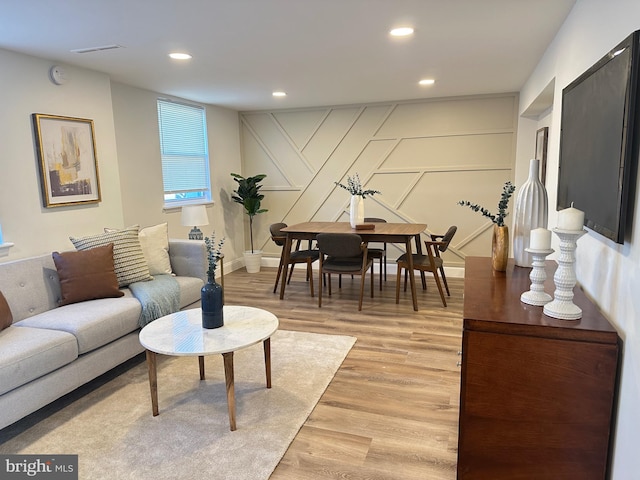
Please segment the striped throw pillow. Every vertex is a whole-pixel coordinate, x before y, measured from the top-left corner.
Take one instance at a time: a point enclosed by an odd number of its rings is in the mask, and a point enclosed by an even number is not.
[[[113,243],[113,247],[114,267],[120,289],[134,282],[152,280],[153,278],[150,274],[147,262],[144,256],[138,236],[139,230],[138,225],[112,232],[103,233],[81,238],[70,237],[71,241],[77,250],[85,250]]]

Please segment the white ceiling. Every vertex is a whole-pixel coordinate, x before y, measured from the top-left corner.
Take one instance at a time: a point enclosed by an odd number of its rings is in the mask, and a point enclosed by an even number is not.
[[[576,0],[0,0],[0,48],[44,58],[63,65],[74,65],[107,73],[115,81],[196,101],[242,110],[307,107],[519,91],[570,11]],[[416,33],[410,38],[391,38],[387,31],[397,25],[413,25]],[[192,61],[179,63],[166,56],[173,49],[192,53]],[[70,50],[116,44],[125,48],[80,54]],[[416,82],[425,77],[435,78],[435,85],[421,88]],[[272,98],[272,90],[284,90],[289,94],[284,98]]]

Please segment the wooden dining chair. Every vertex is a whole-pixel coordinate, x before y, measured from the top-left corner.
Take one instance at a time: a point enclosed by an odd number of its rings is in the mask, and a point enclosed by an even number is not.
[[[302,240],[297,240],[295,249],[290,252],[288,264],[284,266],[284,247],[286,244],[286,234],[280,231],[288,225],[284,223],[275,223],[270,226],[271,239],[279,246],[283,247],[281,251],[280,261],[274,287],[273,293],[276,293],[277,287],[282,274],[282,282],[286,281],[289,285],[295,265],[303,263],[307,265],[306,279],[309,283],[311,296],[314,297],[313,275],[312,270],[312,263],[319,259],[320,254],[317,249],[312,249],[312,241],[309,241],[308,248],[304,250],[300,250]]]
[[[375,260],[378,259],[379,261],[379,273],[380,277],[379,282],[379,287],[382,291],[383,273],[384,269],[384,282],[387,278],[387,243],[382,241],[382,248],[373,248],[369,247],[368,252],[370,257]],[[365,223],[386,223],[385,219],[374,217],[365,217],[364,220]]]
[[[425,241],[426,254],[412,254],[413,268],[421,272],[423,290],[427,289],[424,272],[431,272],[433,275],[440,294],[443,305],[447,306],[442,284],[443,282],[448,296],[450,296],[450,293],[443,266],[443,262],[440,254],[447,250],[451,241],[457,230],[457,226],[451,226],[444,235],[431,234],[431,240]],[[404,288],[405,292],[407,288],[408,266],[406,253],[397,259],[396,301],[397,305],[399,302],[399,295],[402,269],[405,269]]]
[[[331,296],[331,274],[349,274],[361,276],[358,311],[362,309],[365,280],[367,270],[371,269],[371,297],[374,297],[373,261],[368,254],[367,243],[362,241],[361,235],[349,233],[319,233],[316,238],[318,248],[320,252],[319,263],[319,297],[318,306],[322,307],[322,299],[323,277],[327,275],[328,292]]]

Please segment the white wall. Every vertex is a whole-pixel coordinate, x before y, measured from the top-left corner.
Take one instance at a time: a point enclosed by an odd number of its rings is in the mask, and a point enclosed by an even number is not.
[[[3,105],[0,111],[0,221],[5,242],[15,243],[8,256],[0,258],[1,262],[53,251],[73,249],[68,237],[98,232],[106,225],[120,225],[123,221],[119,175],[109,77],[100,73],[67,67],[69,82],[58,87],[49,80],[48,71],[53,62],[0,50],[0,97]],[[31,118],[32,113],[40,113],[93,119],[102,197],[99,204],[50,208],[43,207],[40,176]]]
[[[618,415],[613,463],[613,480],[636,480],[640,471],[640,456],[637,449],[638,433],[640,429],[640,410],[638,404],[640,397],[640,296],[640,203],[636,196],[634,224],[630,242],[618,245],[594,233],[590,232],[579,240],[576,255],[578,281],[616,327],[624,343]],[[548,118],[541,119],[550,125],[547,185],[550,205],[549,225],[553,227],[557,222],[556,197],[562,89],[633,31],[640,28],[640,2],[624,0],[579,0],[521,92],[520,113],[525,112],[548,83],[555,78],[555,88],[552,111]],[[519,131],[519,141],[527,141],[531,133],[525,120]],[[528,167],[528,159],[522,153],[518,157],[518,172]],[[554,248],[558,250],[557,239],[554,239]]]
[[[48,72],[53,62],[0,49],[0,94],[3,106],[0,112],[0,221],[5,241],[16,244],[0,262],[4,262],[58,250],[74,249],[68,237],[99,233],[106,227],[119,228],[137,223],[142,227],[168,221],[170,237],[186,238],[190,228],[181,226],[179,210],[164,211],[156,103],[159,94],[111,82],[109,76],[93,71],[66,66],[69,82],[58,87],[49,81]],[[93,119],[102,198],[98,204],[50,208],[43,208],[39,168],[31,119],[32,112]],[[244,223],[237,204],[231,204],[227,196],[236,186],[229,174],[240,169],[240,139],[238,112],[214,106],[206,106],[212,187],[214,204],[208,208],[210,225],[202,230],[209,235],[214,229],[218,237],[225,236],[225,271],[240,267],[244,243]]]
[[[168,222],[170,238],[187,238],[190,227],[180,225],[180,209],[163,210],[163,188],[157,116],[157,100],[159,96],[166,97],[157,93],[113,82],[112,90],[114,117],[116,128],[118,162],[120,166],[120,180],[124,218],[124,226],[138,224],[142,227],[164,222]],[[210,225],[200,227],[206,237],[215,231],[216,238],[226,237],[224,248],[226,273],[238,267],[237,259],[242,258],[243,244],[243,224],[238,205],[229,203],[228,196],[236,185],[230,176],[230,172],[240,172],[239,118],[236,111],[214,106],[206,106],[212,194],[213,205],[207,207]]]

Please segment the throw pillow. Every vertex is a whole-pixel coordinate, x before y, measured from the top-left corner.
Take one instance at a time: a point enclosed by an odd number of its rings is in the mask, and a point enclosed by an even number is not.
[[[169,251],[168,226],[167,222],[153,226],[142,228],[139,233],[139,237],[143,253],[147,261],[151,275],[164,274],[172,274],[172,270],[170,262]]]
[[[117,278],[114,267],[113,250],[113,242],[106,245],[82,251],[70,252],[53,252],[52,256],[59,276],[62,298],[59,305],[65,305],[94,299],[114,297],[120,297],[125,294],[119,290]]]
[[[12,314],[8,304],[2,292],[0,292],[0,331],[8,327],[12,324],[13,320]]]
[[[105,245],[109,243],[113,243],[113,256],[115,271],[118,280],[118,284],[120,288],[124,287],[134,282],[152,280],[147,263],[142,250],[138,236],[139,231],[139,227],[137,225],[121,230],[79,238],[69,237],[77,250],[81,251]]]

